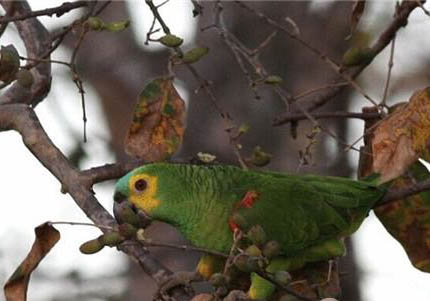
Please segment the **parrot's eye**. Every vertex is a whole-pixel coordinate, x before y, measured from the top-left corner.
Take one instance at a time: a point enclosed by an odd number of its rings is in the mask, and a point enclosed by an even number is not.
[[[134,185],[135,189],[140,192],[145,190],[147,187],[147,183],[144,179],[140,179],[136,181]]]

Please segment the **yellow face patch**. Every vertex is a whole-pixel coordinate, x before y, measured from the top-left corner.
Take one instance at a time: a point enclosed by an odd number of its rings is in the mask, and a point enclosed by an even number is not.
[[[160,201],[154,198],[158,188],[157,181],[158,180],[156,176],[152,176],[145,174],[138,174],[133,176],[132,176],[129,182],[129,188],[130,194],[129,199],[136,207],[149,213],[155,208],[159,206]]]

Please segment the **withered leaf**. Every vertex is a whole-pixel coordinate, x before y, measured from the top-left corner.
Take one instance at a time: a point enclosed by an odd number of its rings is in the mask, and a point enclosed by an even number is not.
[[[360,20],[365,8],[366,2],[365,0],[355,0],[352,6],[352,10],[350,18],[350,35],[345,39],[350,39],[356,30],[358,24]]]
[[[27,289],[31,274],[42,260],[52,248],[60,239],[60,233],[53,227],[47,223],[45,223],[35,228],[36,238],[35,242],[33,244],[32,248],[24,260],[15,271],[5,284],[4,291],[7,301],[26,301]]]
[[[185,103],[173,85],[173,81],[171,77],[162,77],[154,80],[145,86],[139,97],[137,105],[134,114],[132,123],[128,131],[125,141],[125,151],[130,155],[151,162],[164,160],[174,154],[181,144],[185,127]]]
[[[426,191],[397,201],[389,203],[378,207],[374,210],[376,215],[390,234],[398,241],[400,242],[407,254],[412,264],[418,269],[425,272],[430,272],[430,192]],[[412,185],[416,182],[422,181],[429,178],[430,174],[423,164],[418,161],[408,169],[408,174],[395,180],[390,188],[397,189],[404,188]]]
[[[419,158],[430,159],[430,153],[429,149],[430,143],[430,87],[414,93],[409,102],[405,105],[400,107],[391,114],[386,119],[382,120],[374,132],[374,137],[371,144],[373,156],[373,172],[381,174],[380,182],[383,183],[396,178],[404,173],[408,168],[412,164]]]
[[[417,268],[425,272],[430,272],[430,192],[421,192],[421,193],[399,200],[378,206],[374,208],[375,214],[390,234],[402,245],[408,256],[412,264]],[[368,133],[365,137],[365,146],[360,155],[360,167],[359,174],[361,178],[375,173],[375,167],[374,160],[381,160],[379,156],[390,157],[385,153],[376,153],[385,150],[373,147],[375,143],[374,141],[378,128],[372,131],[371,128],[375,121],[366,121],[366,128]],[[413,185],[414,183],[424,181],[430,177],[430,173],[421,162],[417,161],[405,170],[400,172],[403,176],[397,177],[390,182],[383,185],[390,189],[399,189]],[[410,121],[413,120],[410,116],[414,116],[411,109],[412,98],[410,104],[398,104],[391,116],[406,114],[405,118]],[[408,122],[399,122],[400,116],[394,118],[389,124],[394,127],[408,124]],[[392,134],[391,140],[383,145],[395,145],[395,138],[403,135],[397,135]],[[425,90],[418,93],[413,96],[414,102],[418,99],[422,97]],[[394,165],[400,163],[391,158],[387,164]],[[402,152],[401,147],[396,146],[391,149]],[[416,107],[417,103],[412,104],[413,109],[420,109]],[[385,120],[381,123],[385,128],[387,120]],[[415,135],[407,134],[408,138]],[[377,141],[383,141],[379,136]],[[394,154],[393,157],[401,157]],[[389,129],[384,129],[385,133]],[[401,163],[405,166],[408,164]]]

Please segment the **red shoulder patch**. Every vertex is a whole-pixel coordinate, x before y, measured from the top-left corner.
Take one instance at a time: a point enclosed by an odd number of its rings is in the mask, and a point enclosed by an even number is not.
[[[239,203],[238,206],[240,208],[252,208],[254,204],[258,197],[258,193],[256,191],[252,190],[248,191],[247,191],[245,195]]]
[[[233,218],[230,218],[228,223],[229,223],[230,230],[231,230],[234,234],[235,230],[240,230],[239,226],[233,221]]]

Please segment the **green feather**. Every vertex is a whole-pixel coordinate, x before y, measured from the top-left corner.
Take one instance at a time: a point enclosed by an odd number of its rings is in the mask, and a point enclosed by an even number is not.
[[[231,166],[199,166],[179,164],[156,163],[143,166],[133,171],[118,181],[116,191],[126,197],[130,196],[129,181],[133,175],[144,174],[158,177],[158,185],[155,197],[161,203],[149,213],[153,219],[166,222],[178,228],[194,245],[222,252],[228,253],[232,245],[232,233],[229,224],[233,215],[244,221],[242,226],[244,231],[253,225],[260,225],[264,230],[268,239],[277,241],[281,247],[281,259],[301,264],[291,264],[291,269],[297,268],[308,262],[324,260],[343,254],[343,246],[340,239],[356,231],[375,203],[383,197],[386,190],[373,182],[357,181],[344,178],[309,175],[297,175],[282,173],[255,171],[247,171]],[[246,207],[241,203],[247,193],[252,191],[257,194]]]

